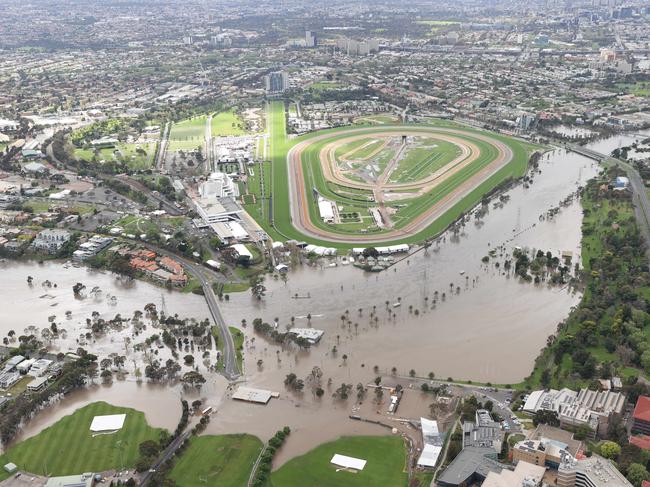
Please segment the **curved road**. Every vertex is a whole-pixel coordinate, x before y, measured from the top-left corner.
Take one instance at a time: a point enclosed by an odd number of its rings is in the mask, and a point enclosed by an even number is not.
[[[224,343],[223,364],[224,362],[224,376],[231,381],[235,380],[242,374],[237,365],[235,345],[232,336],[228,327],[219,308],[218,301],[212,288],[210,276],[211,271],[202,266],[176,254],[156,246],[142,242],[137,242],[141,245],[143,245],[160,254],[171,258],[181,263],[187,272],[198,280],[202,287],[207,304],[216,326],[220,328],[220,334]]]
[[[291,220],[294,227],[305,235],[334,243],[362,243],[366,242],[381,243],[393,241],[421,232],[450,209],[459,201],[473,191],[488,178],[507,165],[513,158],[512,150],[504,143],[486,135],[474,133],[469,134],[464,131],[450,128],[434,127],[413,127],[392,126],[354,129],[345,133],[386,136],[398,134],[403,135],[420,135],[429,133],[435,135],[446,134],[470,137],[486,142],[497,149],[498,155],[493,161],[459,185],[452,191],[437,201],[401,228],[374,235],[366,234],[346,235],[320,228],[313,223],[309,214],[309,206],[310,190],[305,187],[302,159],[303,152],[310,144],[332,137],[338,137],[340,133],[320,135],[299,143],[290,149],[287,155],[287,160],[290,212]],[[479,151],[466,157],[462,163],[464,167],[477,159],[481,155]],[[439,175],[437,180],[431,183],[429,190],[444,182],[449,175]]]

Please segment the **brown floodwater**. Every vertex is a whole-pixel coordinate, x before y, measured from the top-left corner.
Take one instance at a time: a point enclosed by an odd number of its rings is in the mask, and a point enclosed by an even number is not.
[[[430,248],[419,252],[378,274],[365,273],[351,266],[323,267],[298,266],[290,271],[287,283],[268,278],[266,298],[255,301],[248,292],[233,294],[221,307],[230,325],[241,327],[241,320],[259,317],[284,329],[294,316],[294,326],[308,326],[307,315],[311,315],[311,326],[326,331],[320,343],[307,351],[297,352],[269,343],[246,326],[244,383],[281,393],[265,407],[232,401],[226,380],[212,373],[198,396],[216,409],[207,433],[247,432],[266,439],[286,424],[294,431],[277,458],[276,466],[319,444],[345,434],[386,434],[387,429],[347,419],[355,410],[354,390],[347,403],[334,400],[331,393],[342,383],[367,383],[375,377],[374,365],[386,374],[395,366],[398,374],[407,375],[411,368],[424,377],[432,370],[436,376],[514,384],[530,373],[534,360],[548,337],[581,296],[567,289],[522,283],[480,260],[492,249],[503,245],[507,253],[517,246],[559,253],[570,250],[579,259],[581,211],[578,201],[564,207],[553,219],[539,219],[597,172],[597,166],[585,158],[559,150],[543,157],[531,188],[518,186],[507,192],[511,199],[499,208],[490,203],[489,213],[476,225],[473,217],[456,236],[449,232]],[[202,297],[166,291],[146,283],[121,284],[114,276],[56,264],[6,263],[2,266],[0,332],[4,335],[11,328],[18,332],[30,325],[47,326],[47,316],[56,313],[58,322],[68,309],[73,313],[67,324],[69,334],[75,337],[85,329],[85,320],[94,309],[108,318],[119,312],[128,317],[151,301],[169,313],[202,319],[209,315]],[[159,387],[124,381],[110,387],[96,386],[70,395],[27,424],[23,435],[32,435],[82,405],[99,399],[143,410],[152,424],[174,429],[180,413],[179,396],[188,394],[179,386]],[[290,371],[304,380],[315,365],[322,369],[323,398],[316,398],[310,385],[298,395],[286,391],[282,381]],[[71,286],[78,281],[103,288],[102,301],[74,299]],[[109,336],[86,346],[103,354],[123,347],[123,337]],[[403,415],[414,418],[428,414],[427,398],[413,399]],[[45,279],[58,283],[57,290],[40,286]],[[34,287],[27,286],[26,275],[34,276]],[[117,305],[105,299],[106,295],[117,295]],[[77,347],[70,339],[59,347]],[[374,305],[377,321],[369,319]],[[134,353],[134,366],[143,360]],[[311,298],[293,300],[295,294]],[[437,305],[431,309],[437,291]]]

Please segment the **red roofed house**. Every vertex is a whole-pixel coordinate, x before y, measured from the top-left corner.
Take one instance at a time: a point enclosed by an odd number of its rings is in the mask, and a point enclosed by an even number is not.
[[[634,445],[642,449],[646,450],[650,450],[650,436],[645,435],[642,435],[638,436],[631,436],[629,439],[629,443]]]
[[[646,396],[639,396],[633,414],[633,419],[632,432],[650,435],[650,397]]]

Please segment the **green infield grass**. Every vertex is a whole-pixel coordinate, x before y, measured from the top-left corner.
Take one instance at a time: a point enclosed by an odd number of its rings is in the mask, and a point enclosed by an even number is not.
[[[96,402],[79,409],[71,415],[65,417],[33,437],[27,439],[9,448],[7,452],[0,457],[0,465],[12,462],[21,470],[40,475],[51,475],[60,476],[133,467],[139,456],[138,447],[140,443],[146,440],[158,441],[162,430],[153,428],[147,424],[144,413],[132,409],[113,406],[105,402]],[[96,415],[127,414],[123,429],[111,434],[93,435],[90,430],[91,422]],[[10,475],[3,471],[0,474],[0,479],[6,478]]]
[[[427,138],[425,141],[421,141],[417,146],[409,149],[403,156],[395,170],[391,175],[389,181],[401,183],[421,180],[447,165],[461,154],[460,148],[454,144],[449,142],[431,138]]]
[[[331,442],[320,445],[306,454],[290,460],[271,475],[271,486],[276,487],[301,487],[305,486],[334,487],[359,487],[374,486],[407,487],[408,479],[406,471],[406,453],[404,443],[401,437],[383,436],[360,436],[358,437],[343,437]],[[343,470],[329,463],[335,453],[366,460],[367,462],[364,469],[358,472]]]

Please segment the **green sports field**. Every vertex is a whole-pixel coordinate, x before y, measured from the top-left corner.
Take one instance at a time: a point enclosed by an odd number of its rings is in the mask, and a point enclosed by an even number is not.
[[[37,435],[10,447],[6,453],[0,457],[0,465],[12,462],[21,470],[41,475],[69,475],[87,472],[97,472],[134,466],[139,455],[137,445],[146,440],[158,440],[162,430],[150,427],[147,423],[143,413],[132,409],[113,406],[103,402],[96,402],[77,410],[74,414],[65,417]],[[93,437],[89,428],[95,415],[127,414],[123,428],[114,434],[100,435]],[[0,479],[6,478],[8,474],[2,470]]]
[[[179,487],[202,487],[208,485],[217,485],[221,487],[241,487],[245,486],[253,466],[262,447],[262,442],[257,438],[250,435],[240,434],[238,435],[206,436],[195,437],[190,440],[190,445],[180,458],[176,462],[170,476],[176,482]]]
[[[212,136],[237,136],[246,134],[245,126],[243,120],[233,111],[226,111],[213,115],[211,126],[211,132]]]
[[[342,437],[335,441],[321,445],[306,454],[289,461],[271,475],[271,487],[302,487],[307,486],[330,487],[365,487],[370,486],[407,487],[408,477],[406,471],[406,451],[402,437],[386,436],[360,436],[358,437]],[[362,459],[367,461],[365,468],[359,472],[339,470],[329,462],[336,453]]]
[[[205,142],[205,135],[207,116],[204,115],[174,123],[170,131],[168,150],[173,151],[183,150],[188,151],[203,147]]]
[[[368,209],[374,205],[367,190],[348,187],[325,179],[321,170],[319,154],[325,145],[349,137],[350,127],[337,128],[290,139],[286,137],[284,106],[283,102],[273,102],[268,105],[267,115],[270,132],[271,184],[266,186],[266,200],[245,207],[273,239],[282,240],[293,239],[306,241],[318,245],[348,248],[360,245],[353,238],[361,232],[381,235],[382,230],[372,225]],[[393,219],[394,228],[399,229],[408,224],[413,218],[452,191],[460,184],[483,169],[496,157],[497,151],[496,147],[476,136],[479,134],[504,143],[512,150],[513,160],[483,181],[425,229],[394,241],[384,242],[380,245],[403,243],[419,243],[440,233],[463,213],[478,203],[485,194],[507,179],[517,178],[525,174],[530,153],[541,148],[513,138],[490,132],[475,129],[444,120],[433,120],[425,125],[413,125],[389,126],[388,130],[399,132],[400,127],[411,130],[427,130],[431,127],[449,127],[457,130],[453,136],[471,143],[479,149],[479,155],[472,164],[466,166],[426,193],[409,195],[409,191],[405,191],[403,199],[386,203],[394,209]],[[346,213],[359,215],[356,220],[350,219],[334,224],[327,224],[321,220],[315,199],[309,198],[308,207],[311,222],[315,227],[351,238],[349,242],[331,242],[326,239],[305,236],[291,224],[288,189],[287,154],[291,146],[323,134],[332,135],[324,140],[318,140],[308,146],[302,153],[305,188],[313,188],[323,197],[335,202]],[[413,170],[420,178],[423,153],[413,156],[412,163],[405,165],[406,178]],[[385,131],[386,127],[355,125],[354,129],[368,130],[368,138],[372,138],[372,131]],[[355,142],[341,150],[337,147],[335,153],[338,157],[347,149],[360,151],[364,144]],[[435,168],[436,160],[427,162],[430,171]],[[449,158],[453,155],[451,150],[442,150]],[[436,138],[430,133],[424,132],[423,136]],[[362,245],[372,245],[368,242]]]

